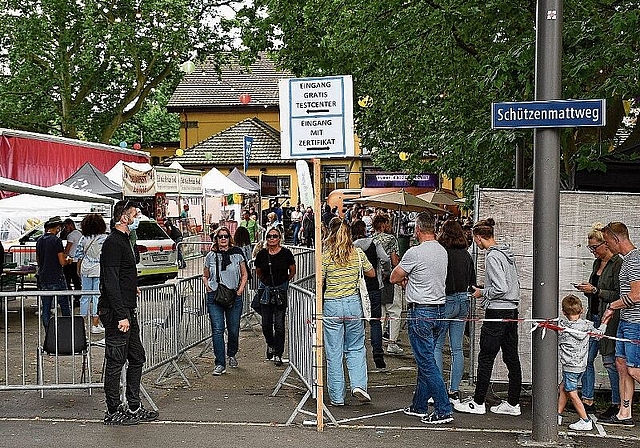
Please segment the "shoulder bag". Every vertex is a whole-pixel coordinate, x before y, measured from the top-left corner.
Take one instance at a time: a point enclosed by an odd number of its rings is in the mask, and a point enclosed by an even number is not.
[[[361,304],[364,318],[369,321],[371,318],[371,303],[369,297],[369,295],[364,276],[363,266],[363,262],[360,253],[358,253],[359,261],[359,278],[358,282],[359,292],[361,300]]]
[[[274,281],[271,258],[267,250],[268,261],[271,280],[272,285],[269,290],[269,301],[271,305],[278,309],[282,310],[287,308],[288,304],[287,291],[275,286]]]
[[[214,301],[216,303],[224,308],[232,308],[237,300],[237,290],[229,288],[222,284],[220,280],[220,266],[218,257],[216,252],[216,279],[218,286],[215,295]]]

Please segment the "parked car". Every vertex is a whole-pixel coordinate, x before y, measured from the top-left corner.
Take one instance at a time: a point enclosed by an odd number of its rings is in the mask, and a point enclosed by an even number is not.
[[[136,248],[141,258],[137,266],[138,280],[141,285],[160,283],[176,277],[178,273],[177,260],[177,248],[175,244],[155,220],[143,217],[136,232]],[[18,266],[24,266],[37,263],[35,249],[37,239],[44,234],[43,223],[25,232],[19,239],[2,242],[5,249],[5,262],[14,263]],[[79,230],[82,217],[73,217]],[[63,240],[63,247],[67,242]]]
[[[159,283],[177,277],[178,272],[177,259],[177,247],[175,243],[155,220],[143,217],[140,222],[136,232],[137,237],[136,242],[136,247],[141,259],[137,265],[139,284]]]

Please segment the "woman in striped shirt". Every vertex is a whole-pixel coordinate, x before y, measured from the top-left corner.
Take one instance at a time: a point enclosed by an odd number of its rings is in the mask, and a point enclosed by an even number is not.
[[[323,243],[322,264],[322,273],[325,286],[323,308],[323,319],[325,354],[327,365],[327,385],[331,404],[335,406],[344,406],[346,390],[343,366],[343,357],[346,361],[352,395],[362,402],[369,402],[371,398],[367,392],[367,372],[364,321],[358,289],[360,264],[366,277],[375,277],[375,270],[361,249],[354,247],[348,223],[339,218],[334,218],[330,221],[328,238]]]

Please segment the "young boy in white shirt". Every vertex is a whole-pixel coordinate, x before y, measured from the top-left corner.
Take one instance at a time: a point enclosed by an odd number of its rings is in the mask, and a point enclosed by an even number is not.
[[[559,386],[558,413],[558,424],[562,425],[562,414],[569,399],[581,419],[569,425],[569,429],[580,431],[588,431],[593,429],[593,423],[587,414],[577,391],[577,387],[586,369],[588,348],[590,335],[586,333],[603,333],[603,329],[595,329],[593,322],[580,318],[584,310],[581,301],[577,296],[570,294],[562,299],[562,312],[565,317],[561,317],[558,322],[559,326],[565,329],[558,334],[559,353],[562,370],[562,381]]]

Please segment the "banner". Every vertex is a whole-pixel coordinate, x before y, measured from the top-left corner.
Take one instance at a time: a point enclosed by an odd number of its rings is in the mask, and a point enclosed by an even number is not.
[[[202,195],[202,173],[198,171],[180,171],[179,176],[179,190],[180,194]]]
[[[243,154],[244,168],[245,174],[248,169],[249,162],[250,158],[250,154],[254,138],[249,136],[244,136],[243,141]]]
[[[299,197],[299,202],[307,206],[312,206],[314,202],[313,187],[312,183],[309,169],[308,164],[306,160],[296,160],[296,169],[298,177]]]
[[[155,173],[153,169],[146,171],[139,171],[124,164],[123,167],[123,193],[125,197],[133,197],[154,196],[156,192]]]
[[[177,194],[180,192],[179,187],[179,175],[178,171],[170,168],[155,167],[156,191],[159,193]]]
[[[374,173],[366,172],[364,175],[364,187],[369,188],[406,188],[410,187],[429,188],[438,188],[438,176],[435,174],[418,174],[414,176],[411,182],[409,181],[410,175],[403,173]]]

